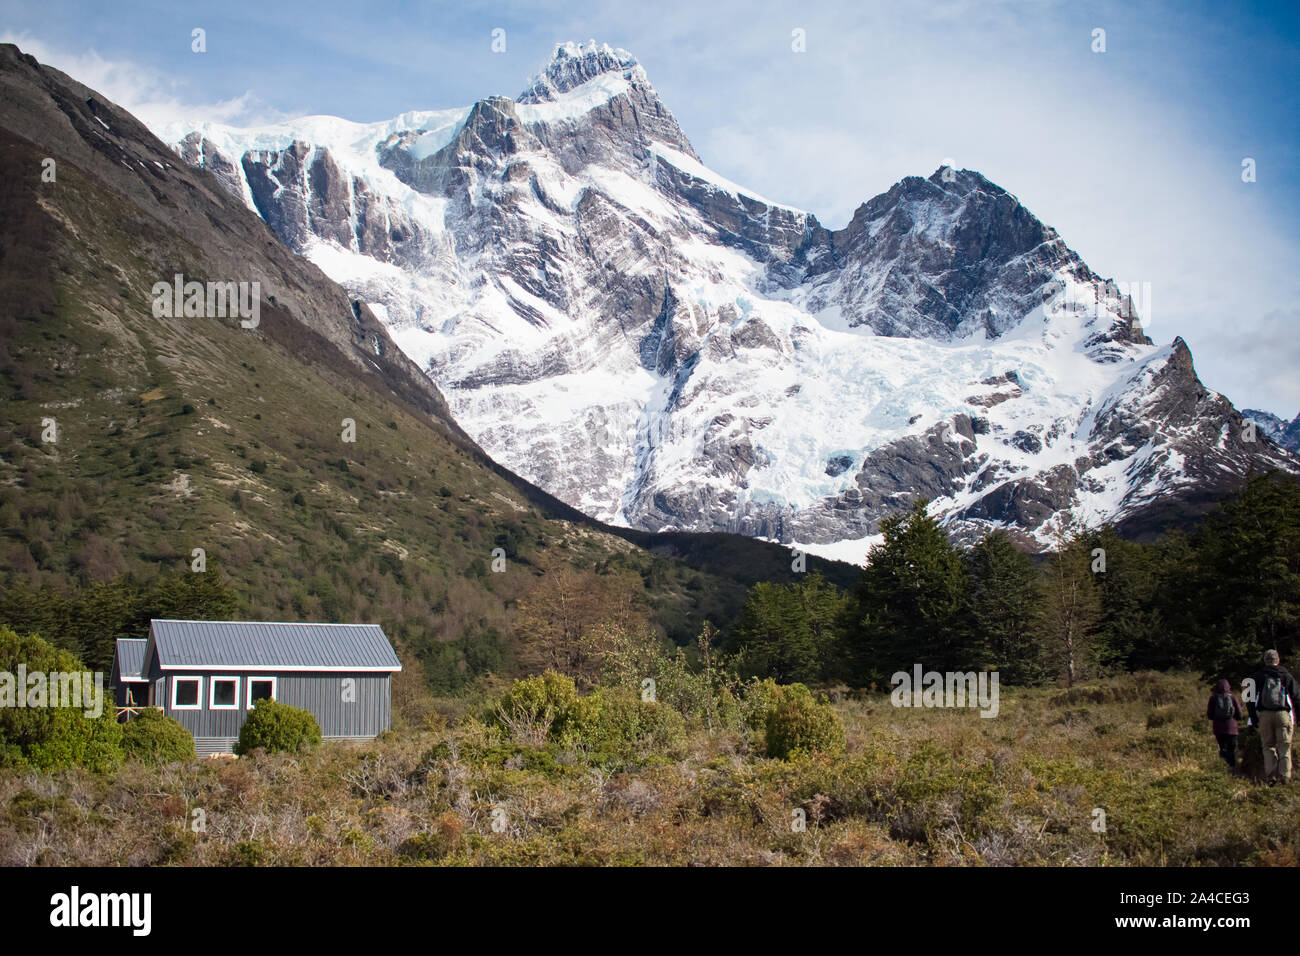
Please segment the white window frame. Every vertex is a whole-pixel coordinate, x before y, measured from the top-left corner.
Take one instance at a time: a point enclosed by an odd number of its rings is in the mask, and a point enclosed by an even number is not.
[[[201,710],[203,694],[203,676],[192,676],[178,677],[174,676],[170,678],[171,688],[171,710]],[[198,688],[195,703],[182,705],[177,703],[177,690],[180,682],[197,682]]]
[[[255,703],[252,698],[253,684],[256,682],[267,682],[271,683],[271,700],[278,700],[278,678],[274,676],[250,676],[245,680],[246,688],[246,702],[248,710],[254,709]]]
[[[241,709],[240,700],[240,676],[209,676],[209,710],[237,710]],[[235,687],[232,704],[216,704],[215,699],[215,689],[218,683],[233,682]]]

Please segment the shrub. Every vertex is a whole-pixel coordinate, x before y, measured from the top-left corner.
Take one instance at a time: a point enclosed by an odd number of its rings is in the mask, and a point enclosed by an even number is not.
[[[235,752],[242,757],[259,747],[271,752],[280,751],[295,752],[306,747],[318,745],[322,739],[320,728],[315,718],[307,711],[269,699],[258,701],[254,709],[250,712],[241,729]]]
[[[1194,757],[1204,749],[1204,738],[1192,735],[1189,731],[1181,730],[1176,726],[1167,725],[1148,730],[1142,738],[1130,741],[1127,748],[1129,752],[1150,754],[1164,760],[1176,760]]]
[[[515,741],[538,747],[550,741],[567,746],[584,746],[603,756],[636,757],[646,752],[678,753],[685,741],[686,727],[683,716],[667,704],[644,701],[631,687],[601,688],[586,697],[580,697],[572,678],[550,671],[541,675],[517,681],[498,704],[494,715],[497,723],[509,731]]]
[[[122,747],[126,757],[148,764],[162,764],[196,759],[194,738],[180,723],[154,708],[145,708],[122,727]]]
[[[753,679],[742,686],[738,708],[741,721],[752,730],[765,732],[767,717],[780,686],[771,678]]]
[[[1146,725],[1147,729],[1152,729],[1164,726],[1172,722],[1179,714],[1176,708],[1172,705],[1162,705],[1157,707],[1148,715]]]
[[[226,865],[242,867],[261,867],[273,865],[275,857],[274,848],[259,840],[246,840],[237,842],[227,853]]]
[[[600,753],[630,757],[651,753],[673,756],[681,756],[686,740],[686,724],[681,714],[667,704],[642,700],[638,692],[626,687],[599,689],[585,699],[575,735],[578,740]]]
[[[695,671],[690,665],[683,648],[675,648],[670,654],[662,641],[653,631],[618,627],[610,625],[587,638],[592,655],[600,658],[604,683],[613,686],[639,687],[647,677],[654,681],[656,701],[669,705],[684,717],[703,721],[711,726],[719,721],[718,704],[710,671]],[[705,639],[710,639],[713,634],[706,623]]]
[[[723,686],[715,693],[715,711],[719,725],[726,728],[743,728],[746,724],[746,716],[745,703],[743,697],[738,697],[729,686]]]
[[[538,745],[549,739],[564,742],[572,740],[588,705],[583,703],[571,678],[552,671],[548,671],[541,675],[516,681],[498,703],[493,716],[497,724],[508,730],[513,738],[520,742]]]
[[[806,686],[797,683],[788,685],[777,685],[770,695],[765,726],[767,756],[785,759],[813,753],[837,757],[845,752],[846,730],[837,714],[828,702],[816,700]]]
[[[10,677],[0,688],[0,767],[43,770],[80,766],[99,772],[112,770],[120,763],[122,734],[111,699],[101,701],[103,711],[96,717],[87,717],[85,711],[93,707],[94,701],[83,701],[83,706],[14,706],[16,695],[25,691]],[[15,676],[21,663],[29,675],[38,672],[82,675],[87,669],[68,651],[57,648],[35,635],[21,637],[8,627],[0,627],[0,671]],[[48,695],[45,702],[54,703]]]
[[[443,812],[432,821],[429,829],[415,834],[404,841],[397,849],[400,856],[417,860],[440,860],[460,847],[465,827],[465,821],[454,811],[449,810]]]

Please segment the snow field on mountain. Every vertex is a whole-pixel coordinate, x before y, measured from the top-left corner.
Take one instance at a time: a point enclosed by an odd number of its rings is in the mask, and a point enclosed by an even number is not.
[[[845,229],[830,233],[807,213],[763,199],[701,164],[631,54],[593,43],[562,45],[517,101],[494,98],[469,109],[416,112],[369,125],[321,116],[246,131],[200,123],[163,132],[173,143],[195,128],[237,167],[245,202],[254,205],[242,157],[309,143],[299,183],[282,182],[285,157],[259,156],[256,164],[274,183],[271,218],[294,216],[293,245],[372,308],[401,349],[439,384],[459,424],[499,462],[596,518],[650,528],[729,529],[794,538],[814,553],[860,560],[877,536],[861,534],[916,488],[937,496],[930,510],[948,522],[999,526],[1016,519],[1045,545],[1060,509],[1089,521],[1113,520],[1211,471],[1240,472],[1244,453],[1219,434],[1218,450],[1201,447],[1229,404],[1200,388],[1184,347],[1149,345],[1102,280],[1009,193],[969,169],[907,178],[862,206]],[[345,176],[346,200],[312,193],[311,160],[326,149]],[[339,206],[352,212],[352,235],[337,243]],[[960,414],[975,422],[973,440],[949,425]],[[302,218],[319,207],[328,211],[319,226]]]

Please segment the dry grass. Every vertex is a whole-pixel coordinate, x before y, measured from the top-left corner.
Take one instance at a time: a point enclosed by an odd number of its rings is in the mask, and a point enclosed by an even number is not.
[[[841,759],[789,763],[762,758],[761,746],[745,728],[692,735],[688,757],[627,763],[516,741],[466,715],[445,728],[402,731],[370,744],[328,744],[311,753],[150,768],[133,764],[106,778],[80,772],[0,775],[0,862],[12,865],[452,864],[711,865],[1293,865],[1300,856],[1300,786],[1266,789],[1223,768],[1203,714],[1205,690],[1189,675],[1136,675],[1067,690],[1004,691],[998,718],[981,719],[976,711],[894,709],[885,697],[837,704],[848,731],[848,753]],[[1105,812],[1105,832],[1094,831],[1097,809]]]

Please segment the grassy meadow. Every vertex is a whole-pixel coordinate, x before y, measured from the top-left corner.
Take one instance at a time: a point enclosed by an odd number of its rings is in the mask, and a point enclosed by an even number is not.
[[[1294,865],[1300,861],[1300,786],[1267,788],[1223,766],[1203,714],[1208,691],[1194,675],[1147,672],[1060,689],[1003,690],[999,716],[981,719],[977,710],[894,708],[885,693],[831,702],[847,733],[843,756],[765,757],[764,730],[741,718],[710,730],[697,720],[679,732],[612,753],[513,733],[489,717],[502,686],[481,685],[477,697],[432,700],[399,688],[397,728],[369,744],[327,743],[311,751],[148,765],[130,762],[108,775],[78,769],[0,774],[0,863],[8,865],[1043,865]],[[1242,736],[1248,763],[1259,755]]]

